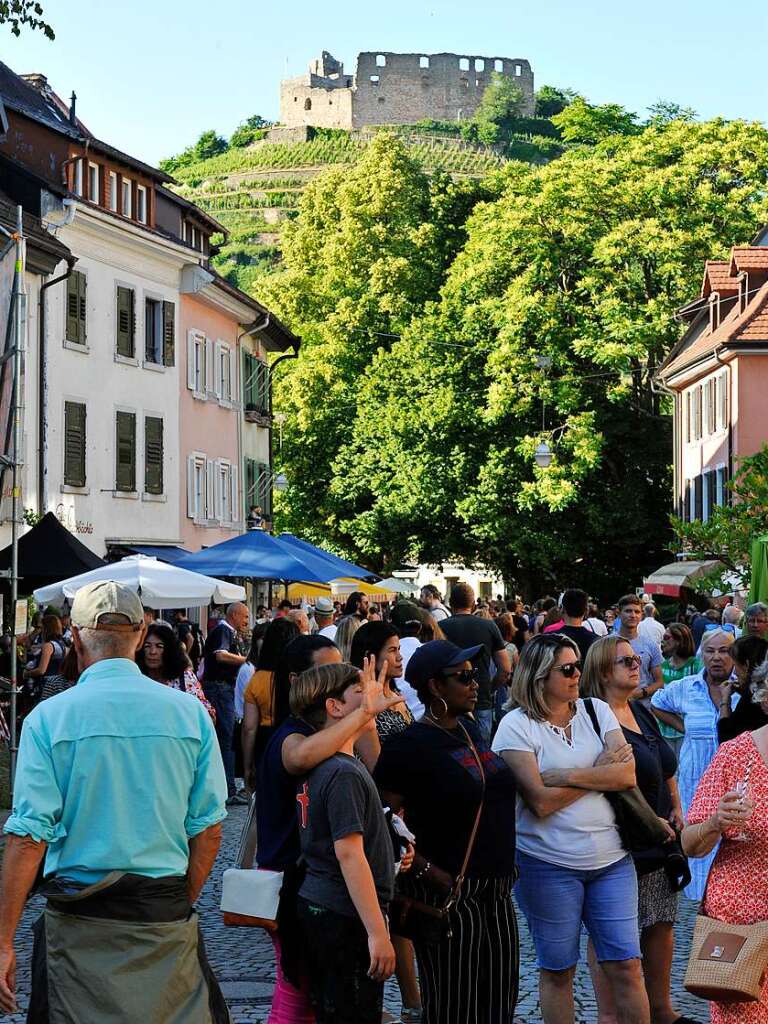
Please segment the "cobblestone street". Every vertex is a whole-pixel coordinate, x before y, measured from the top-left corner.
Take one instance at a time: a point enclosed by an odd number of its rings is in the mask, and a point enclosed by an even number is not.
[[[202,918],[208,955],[231,1008],[233,1024],[256,1024],[267,1020],[274,976],[272,948],[266,933],[258,929],[226,928],[222,926],[218,909],[221,872],[231,863],[236,851],[245,815],[245,808],[232,808],[224,826],[224,839],[218,860],[198,905]],[[685,994],[681,988],[696,905],[683,899],[676,948],[673,988],[677,1010],[701,1021],[708,1020],[708,1007],[703,1002]],[[521,975],[517,1022],[539,1021],[536,971],[533,952],[525,925],[521,920]],[[33,900],[28,907],[17,936],[19,1002],[26,1009],[29,991],[29,965],[31,950],[31,924],[40,911],[42,900]],[[585,967],[580,966],[577,975],[576,990],[577,1020],[582,1024],[593,1024],[597,1019],[590,981]],[[399,1006],[397,986],[391,981],[387,987],[386,1007],[396,1017]],[[23,1024],[24,1013],[5,1017],[16,1024]]]

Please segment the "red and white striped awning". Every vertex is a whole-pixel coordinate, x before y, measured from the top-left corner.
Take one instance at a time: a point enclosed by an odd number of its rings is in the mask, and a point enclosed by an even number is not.
[[[643,586],[646,593],[670,597],[679,597],[683,587],[690,587],[691,583],[723,565],[715,559],[706,561],[679,561],[661,567],[644,580]]]

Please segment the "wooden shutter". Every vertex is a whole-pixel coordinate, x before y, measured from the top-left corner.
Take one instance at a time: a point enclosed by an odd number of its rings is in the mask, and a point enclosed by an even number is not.
[[[207,458],[206,465],[206,498],[205,519],[211,521],[216,519],[216,483],[215,476],[216,468],[214,460]]]
[[[86,275],[74,270],[67,280],[67,309],[66,336],[68,341],[78,344],[85,344],[86,338]]]
[[[134,347],[136,322],[135,315],[135,294],[133,289],[118,286],[117,291],[117,354],[131,359],[135,353]]]
[[[196,334],[191,330],[187,332],[187,386],[191,391],[195,392],[196,375],[195,372],[196,340]]]
[[[155,494],[159,495],[163,493],[163,418],[146,416],[145,421],[145,492],[149,494]]]
[[[204,389],[209,396],[216,396],[216,352],[215,345],[212,339],[206,337],[205,344],[205,378]]]
[[[702,475],[698,475],[693,481],[694,495],[694,519],[701,522],[703,518],[703,479]]]
[[[255,491],[256,499],[253,504],[260,505],[265,515],[269,515],[271,511],[271,476],[269,464],[258,462],[255,464],[256,482],[256,486]]]
[[[175,303],[168,301],[163,301],[163,365],[170,367],[175,366]]]
[[[136,417],[134,413],[122,412],[118,411],[116,415],[116,490],[132,492],[136,490]]]
[[[64,484],[75,487],[85,487],[86,481],[86,406],[80,403],[70,402],[65,402],[65,419],[64,474]]]
[[[238,468],[235,464],[231,464],[230,471],[231,499],[230,497],[230,517],[232,522],[237,522],[241,519],[240,511],[240,507],[238,481]]]

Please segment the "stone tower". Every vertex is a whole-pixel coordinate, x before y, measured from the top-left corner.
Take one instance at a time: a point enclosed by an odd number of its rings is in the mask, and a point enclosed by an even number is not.
[[[532,115],[534,110],[534,78],[529,62],[521,58],[463,56],[451,53],[429,54],[407,54],[362,52],[358,55],[355,75],[345,74],[343,65],[325,50],[320,57],[312,61],[307,74],[281,82],[280,120],[287,126],[306,126],[352,129],[373,125],[414,123],[423,119],[456,121],[473,117],[494,71],[510,77],[524,94],[524,114]]]

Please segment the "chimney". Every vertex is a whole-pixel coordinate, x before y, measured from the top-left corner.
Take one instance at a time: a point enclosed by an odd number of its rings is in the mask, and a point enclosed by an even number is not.
[[[20,76],[27,84],[44,95],[46,95],[50,90],[46,76],[40,73],[29,73]]]
[[[74,90],[71,95],[70,101],[69,114],[69,120],[72,125],[76,127],[77,123],[76,114],[76,100],[77,98]]]

